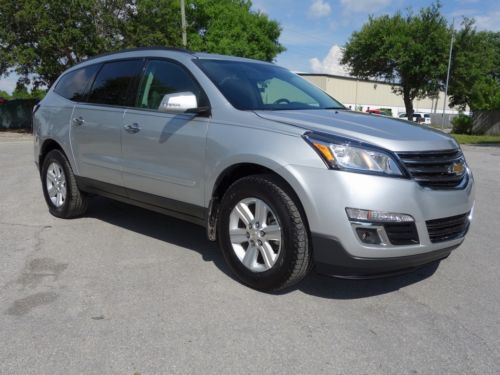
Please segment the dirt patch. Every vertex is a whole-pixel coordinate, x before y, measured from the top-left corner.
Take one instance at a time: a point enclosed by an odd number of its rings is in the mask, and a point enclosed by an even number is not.
[[[24,298],[16,300],[6,312],[8,315],[21,316],[27,314],[35,308],[43,305],[47,305],[52,303],[58,298],[58,294],[51,292],[40,292],[42,293],[37,293]]]

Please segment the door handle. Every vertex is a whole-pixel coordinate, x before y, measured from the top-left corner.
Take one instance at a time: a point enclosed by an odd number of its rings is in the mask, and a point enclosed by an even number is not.
[[[82,116],[77,117],[73,118],[73,125],[75,126],[79,126],[83,125],[85,121],[84,120]]]
[[[134,134],[140,131],[141,129],[138,123],[132,123],[134,124],[129,124],[124,126],[124,129],[129,133]]]

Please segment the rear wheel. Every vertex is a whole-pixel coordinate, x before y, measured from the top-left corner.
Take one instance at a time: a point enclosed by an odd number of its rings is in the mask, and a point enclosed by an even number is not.
[[[283,289],[300,281],[308,273],[310,262],[310,252],[306,225],[297,204],[287,191],[287,187],[277,177],[270,175],[257,175],[242,178],[231,185],[222,199],[219,216],[218,237],[226,261],[238,278],[244,283],[256,289],[268,291]]]
[[[60,218],[70,218],[82,215],[87,210],[87,203],[86,196],[78,189],[75,177],[73,173],[70,165],[64,154],[58,150],[52,150],[46,156],[42,164],[41,175],[44,196],[50,212],[53,215]]]

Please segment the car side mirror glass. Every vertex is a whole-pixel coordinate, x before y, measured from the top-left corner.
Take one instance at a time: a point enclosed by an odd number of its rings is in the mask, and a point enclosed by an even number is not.
[[[166,94],[163,98],[159,106],[158,110],[162,112],[171,113],[176,113],[197,112],[198,105],[196,95],[191,92],[177,92],[179,93]]]

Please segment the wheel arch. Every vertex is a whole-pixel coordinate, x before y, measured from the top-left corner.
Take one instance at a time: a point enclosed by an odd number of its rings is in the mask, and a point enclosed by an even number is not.
[[[51,151],[56,149],[61,151],[69,161],[68,155],[63,148],[60,143],[51,138],[47,138],[49,139],[44,140],[40,148],[40,151],[38,157],[38,163],[39,169],[41,172],[43,162],[47,154]]]
[[[310,235],[308,220],[302,201],[292,185],[285,176],[269,166],[265,166],[261,164],[241,162],[231,165],[225,168],[217,177],[213,186],[210,198],[207,217],[207,230],[208,238],[212,241],[216,241],[216,226],[218,218],[219,208],[220,202],[224,194],[233,183],[241,178],[253,175],[265,174],[270,175],[279,180],[288,193],[294,199],[304,219],[309,235]],[[280,170],[283,171],[282,167]]]

